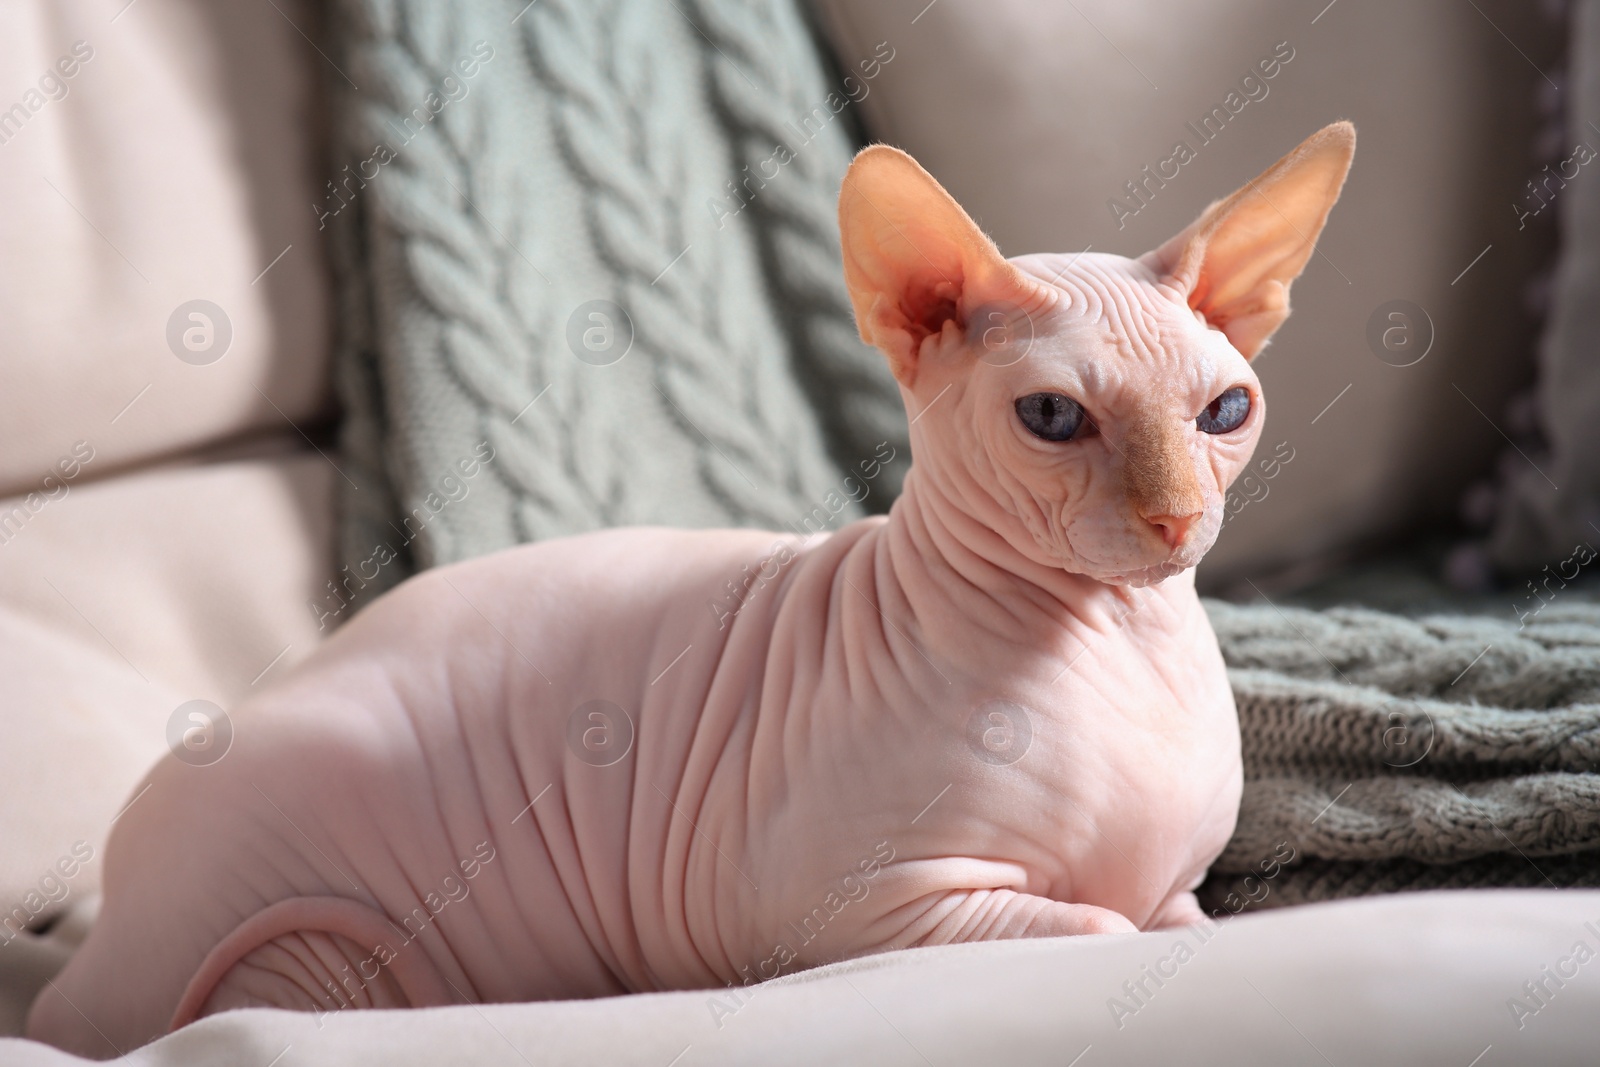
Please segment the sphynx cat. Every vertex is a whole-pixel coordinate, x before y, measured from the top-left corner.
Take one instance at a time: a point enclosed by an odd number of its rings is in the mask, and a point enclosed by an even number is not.
[[[1242,777],[1237,715],[1215,638],[1195,593],[1192,569],[1218,536],[1227,486],[1251,458],[1265,414],[1252,360],[1288,315],[1288,289],[1309,259],[1353,158],[1354,128],[1328,126],[1159,248],[1140,257],[1033,255],[1007,260],[944,189],[905,153],[882,145],[863,150],[845,176],[840,206],[845,271],[861,336],[886,355],[910,415],[914,465],[891,512],[811,539],[742,530],[621,529],[525,546],[418,575],[360,614],[282,681],[234,710],[232,750],[212,767],[163,759],[107,843],[103,909],[81,950],[32,1006],[28,1034],[87,1056],[112,1056],[204,1015],[257,1004],[318,1011],[583,997],[747,983],[823,962],[903,947],[990,939],[1132,932],[1201,920],[1193,892],[1234,828]]]

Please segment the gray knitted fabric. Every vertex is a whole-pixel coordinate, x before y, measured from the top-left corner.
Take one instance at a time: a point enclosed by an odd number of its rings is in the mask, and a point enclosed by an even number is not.
[[[518,0],[442,3],[437,0],[340,0],[332,24],[340,77],[336,178],[323,205],[344,287],[339,382],[347,410],[343,596],[371,596],[410,571],[528,541],[622,524],[785,528],[836,526],[888,506],[909,457],[904,412],[882,357],[856,339],[842,280],[834,204],[854,144],[847,123],[828,102],[844,100],[790,0]],[[781,142],[793,158],[774,175],[759,168]],[[897,458],[873,480],[862,480],[860,465],[890,453]]]
[[[1441,616],[1415,620],[1363,609],[1307,610],[1205,602],[1223,649],[1239,708],[1247,779],[1237,829],[1201,894],[1208,908],[1270,906],[1404,889],[1497,885],[1600,886],[1600,607],[1554,600],[1525,623],[1478,616]]]

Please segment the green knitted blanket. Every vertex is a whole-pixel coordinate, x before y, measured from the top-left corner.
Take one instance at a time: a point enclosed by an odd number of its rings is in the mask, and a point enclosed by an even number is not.
[[[345,406],[344,568],[318,613],[330,621],[413,570],[531,540],[622,524],[829,529],[892,501],[909,449],[901,404],[881,358],[856,340],[841,276],[834,203],[854,142],[849,115],[877,69],[830,70],[792,0],[336,0],[332,22],[339,102],[329,194],[315,209],[330,232],[343,308],[338,374]],[[1204,888],[1207,904],[1227,911],[1378,891],[1448,885],[1600,885],[1600,779],[1592,772],[1600,709],[1600,611],[1555,604],[1520,629],[1474,616],[1410,620],[1363,610],[1313,612],[1209,603],[1239,700],[1247,780],[1237,833]],[[897,457],[875,480],[862,475],[865,461]]]
[[[1207,906],[1233,911],[1393,890],[1472,886],[1598,886],[1600,876],[1600,606],[1554,602],[1525,623],[1473,615],[1411,619],[1363,609],[1304,610],[1210,602],[1206,605],[1221,642],[1239,708],[1246,778],[1238,828],[1201,894]]]

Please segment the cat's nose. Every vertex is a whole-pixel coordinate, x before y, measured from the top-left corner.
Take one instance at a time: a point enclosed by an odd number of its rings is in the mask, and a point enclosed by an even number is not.
[[[1160,515],[1146,516],[1147,521],[1159,531],[1169,548],[1175,549],[1182,544],[1189,530],[1196,520],[1200,518],[1202,512],[1197,511],[1184,515]]]

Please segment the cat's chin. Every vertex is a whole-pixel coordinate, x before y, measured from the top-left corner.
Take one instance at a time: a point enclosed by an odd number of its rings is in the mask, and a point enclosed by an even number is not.
[[[1123,586],[1131,588],[1142,588],[1158,584],[1189,569],[1192,564],[1186,564],[1175,561],[1169,561],[1124,573],[1087,575],[1107,585]]]

